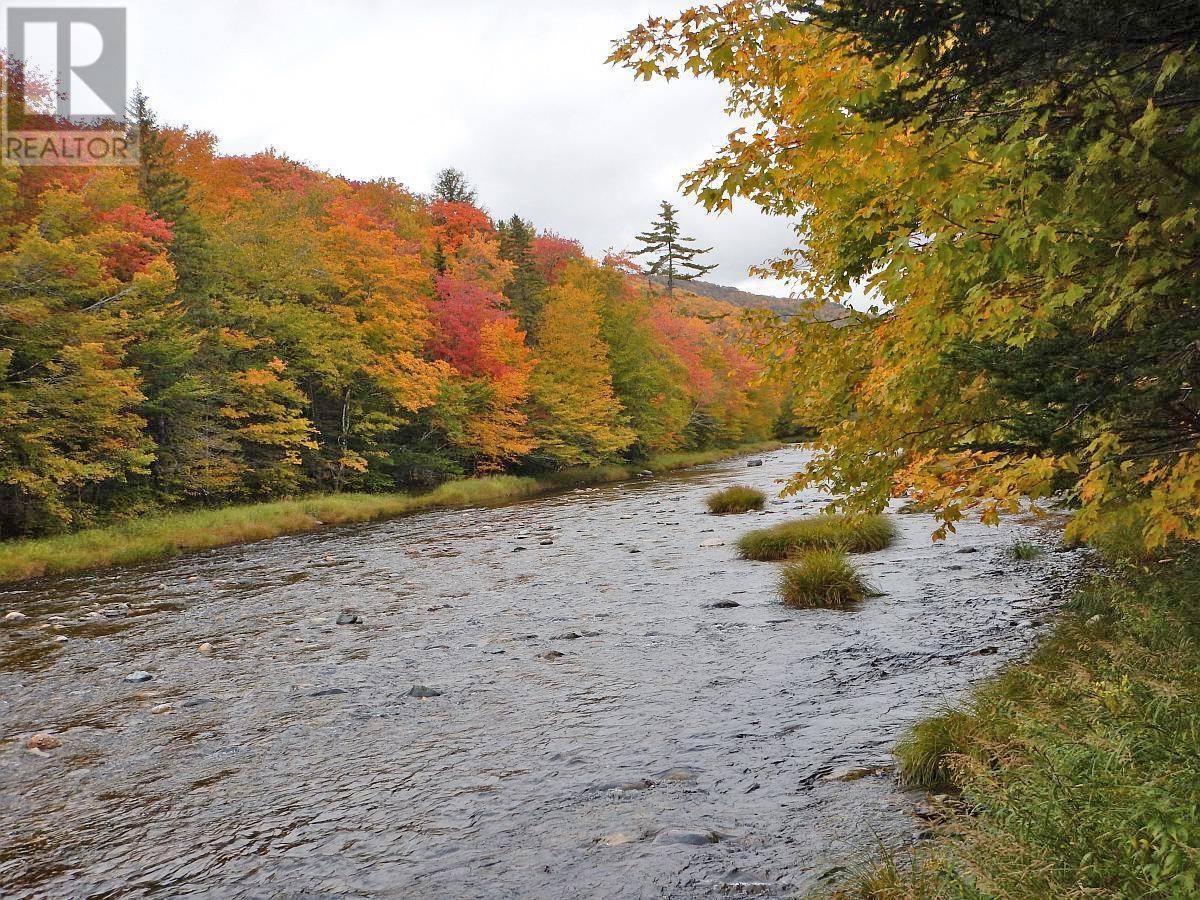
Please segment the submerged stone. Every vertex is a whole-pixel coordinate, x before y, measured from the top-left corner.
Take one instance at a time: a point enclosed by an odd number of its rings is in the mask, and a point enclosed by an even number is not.
[[[46,751],[56,749],[62,746],[62,741],[56,737],[48,733],[37,733],[30,737],[26,742],[26,747],[31,750],[35,750]]]
[[[152,680],[153,675],[147,671],[143,670],[137,670],[127,675],[123,680],[128,683],[143,683]]]
[[[699,846],[717,843],[720,838],[714,831],[676,828],[667,828],[659,832],[654,839],[655,844],[669,844]]]
[[[441,691],[426,685],[417,684],[413,684],[407,694],[407,696],[424,699],[437,697],[442,695]]]
[[[338,616],[336,620],[336,624],[341,625],[361,624],[362,620],[357,614],[343,613]]]

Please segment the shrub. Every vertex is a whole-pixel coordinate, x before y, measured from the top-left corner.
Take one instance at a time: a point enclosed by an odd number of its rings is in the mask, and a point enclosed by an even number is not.
[[[742,513],[754,510],[760,510],[764,507],[766,496],[763,492],[751,487],[742,485],[734,485],[714,493],[707,498],[707,504],[710,512],[717,515],[735,513]]]
[[[780,583],[780,591],[785,605],[802,608],[840,608],[863,599],[873,591],[841,550],[813,550],[802,553],[797,561],[784,566]]]
[[[891,520],[881,515],[854,516],[834,515],[824,515],[816,517],[783,523],[774,527],[748,532],[737,541],[742,558],[764,561],[784,559],[806,549],[844,550],[848,552],[864,552],[884,549],[894,541],[896,530]]]

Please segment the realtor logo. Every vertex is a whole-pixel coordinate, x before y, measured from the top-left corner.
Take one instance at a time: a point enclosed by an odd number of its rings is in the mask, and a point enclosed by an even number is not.
[[[7,7],[6,18],[8,60],[5,66],[5,95],[3,133],[3,161],[10,164],[56,166],[129,165],[137,163],[135,148],[129,145],[123,128],[126,118],[127,38],[126,9],[117,7]]]

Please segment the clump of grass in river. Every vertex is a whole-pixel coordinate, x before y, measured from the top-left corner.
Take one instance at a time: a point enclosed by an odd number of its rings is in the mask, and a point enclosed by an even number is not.
[[[766,495],[761,491],[749,486],[741,485],[734,485],[719,491],[709,496],[706,502],[711,513],[719,515],[760,510],[765,506]]]
[[[866,552],[884,549],[892,543],[896,534],[895,526],[889,518],[881,515],[848,516],[844,515],[823,515],[815,517],[782,523],[773,527],[749,532],[739,539],[738,548],[743,558],[764,561],[785,559],[805,549],[839,549],[849,552]]]
[[[810,550],[802,553],[796,560],[783,567],[779,588],[784,604],[800,608],[840,608],[862,600],[874,592],[842,550]]]
[[[1026,541],[1018,541],[1011,546],[1010,550],[1010,554],[1014,559],[1022,561],[1029,561],[1039,557],[1042,553],[1042,549],[1036,544]]]

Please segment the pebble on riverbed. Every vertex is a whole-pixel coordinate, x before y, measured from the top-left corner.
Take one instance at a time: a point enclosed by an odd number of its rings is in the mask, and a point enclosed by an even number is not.
[[[153,675],[147,671],[143,670],[137,670],[127,675],[123,680],[127,683],[143,683],[152,680]]]
[[[362,623],[361,617],[355,614],[349,613],[343,613],[338,616],[336,620],[336,624],[341,625],[353,625]]]
[[[423,699],[441,696],[442,692],[434,688],[425,685],[417,684],[413,684],[406,696]]]
[[[26,620],[28,616],[16,610],[7,612],[2,619],[7,622],[17,622]]]
[[[26,747],[31,750],[46,751],[56,749],[62,747],[62,741],[56,737],[48,733],[36,733],[26,740]]]

